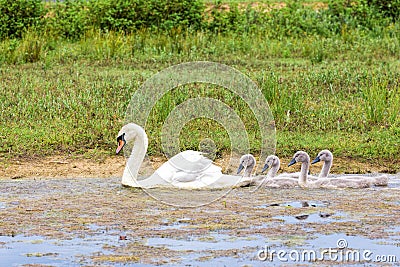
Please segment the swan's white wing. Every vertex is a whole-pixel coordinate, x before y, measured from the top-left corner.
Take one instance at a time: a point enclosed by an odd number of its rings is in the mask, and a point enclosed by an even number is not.
[[[177,169],[172,166],[167,162],[166,162],[160,166],[155,172],[153,175],[155,174],[160,177],[164,180],[170,183],[172,182],[172,178],[173,178],[177,170]]]
[[[174,182],[190,182],[198,180],[203,180],[200,184],[209,184],[215,181],[222,175],[221,168],[213,164],[211,160],[203,156],[200,152],[188,150],[180,153],[176,155],[157,169],[156,173],[165,180],[171,183]],[[186,185],[192,189],[193,185]]]
[[[212,166],[216,167],[211,160],[205,157],[199,152],[197,151],[188,150],[186,151],[180,152],[180,153],[172,157],[168,162],[175,168],[186,173],[197,173],[206,171],[206,170]]]

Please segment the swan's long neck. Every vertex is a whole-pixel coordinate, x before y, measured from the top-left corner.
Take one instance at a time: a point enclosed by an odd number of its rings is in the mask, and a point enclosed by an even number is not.
[[[140,167],[144,159],[148,146],[148,139],[145,131],[140,127],[135,128],[136,136],[131,154],[127,161],[122,180],[122,184],[128,184],[137,183],[137,179]]]
[[[247,166],[244,172],[244,177],[251,177],[251,174],[254,167],[254,165],[249,165],[251,166]]]
[[[278,171],[280,167],[280,164],[279,163],[277,164],[272,165],[267,174],[268,177],[273,178],[276,176]]]
[[[327,178],[330,171],[330,169],[332,165],[332,160],[328,161],[324,161],[324,162],[323,166],[319,175],[319,178]]]
[[[299,178],[299,184],[306,184],[307,182],[307,174],[308,176],[310,162],[308,161],[304,161],[306,162],[302,162],[301,168],[301,172]]]

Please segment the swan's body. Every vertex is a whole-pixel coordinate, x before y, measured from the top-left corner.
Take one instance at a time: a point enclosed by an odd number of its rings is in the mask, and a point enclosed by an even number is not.
[[[290,166],[297,162],[301,162],[301,174],[299,178],[299,185],[303,187],[316,188],[365,188],[370,187],[371,183],[368,179],[361,178],[353,179],[351,177],[327,178],[319,179],[315,181],[307,181],[307,175],[309,170],[310,162],[310,157],[305,151],[299,151],[294,154],[292,161],[287,165]]]
[[[323,150],[319,152],[317,156],[311,163],[312,164],[322,161],[323,161],[323,166],[319,175],[319,178],[327,178],[329,174],[332,165],[333,159],[333,154],[328,150]],[[336,177],[334,178],[355,179],[367,179],[370,183],[371,185],[382,186],[387,186],[388,184],[388,176],[386,175],[381,175],[372,177],[368,177],[355,175],[348,175],[344,176]]]
[[[225,175],[221,173],[221,168],[213,164],[211,160],[203,156],[200,152],[190,150],[181,152],[170,159],[161,166],[150,176],[142,180],[138,180],[139,169],[144,159],[148,145],[148,138],[143,128],[133,123],[123,126],[118,135],[117,141],[119,145],[116,152],[118,154],[126,143],[130,141],[135,142],[130,156],[125,167],[121,183],[126,186],[135,187],[141,187],[145,188],[173,186],[183,188],[194,189],[208,187],[213,188],[230,187],[240,182],[242,177],[238,176]]]

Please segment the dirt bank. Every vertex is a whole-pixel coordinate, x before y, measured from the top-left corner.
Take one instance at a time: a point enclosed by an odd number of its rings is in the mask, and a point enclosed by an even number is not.
[[[99,159],[93,159],[65,156],[53,156],[51,157],[25,158],[11,159],[4,159],[0,160],[0,179],[14,179],[38,177],[44,178],[49,177],[59,178],[60,177],[83,177],[87,178],[94,177],[100,178],[107,177],[121,177],[125,164],[125,158],[122,156],[111,156]],[[388,173],[396,173],[399,171],[400,161],[397,162],[357,161],[353,159],[341,158],[335,158],[334,165],[331,171],[333,173],[369,173],[373,172]],[[290,160],[289,158],[283,158],[282,161],[281,171],[286,172],[291,172],[298,171],[296,167],[291,168],[285,167]],[[322,164],[311,165],[311,173],[318,173]],[[163,159],[155,157],[151,159],[155,166],[160,165],[163,161]],[[221,164],[228,159],[223,159],[217,160],[217,164]],[[226,172],[231,173],[235,170],[225,170]]]

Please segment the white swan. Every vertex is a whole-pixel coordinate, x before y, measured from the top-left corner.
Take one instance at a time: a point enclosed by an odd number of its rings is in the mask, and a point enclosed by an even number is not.
[[[310,164],[314,164],[318,162],[323,161],[323,166],[319,175],[319,178],[327,178],[331,168],[333,160],[333,155],[331,151],[327,150],[321,150],[318,154],[316,158]],[[350,176],[344,176],[341,178],[346,178],[348,177],[352,179],[368,179],[371,183],[372,185],[379,186],[387,186],[388,184],[388,180],[389,180],[387,175],[382,175],[370,177],[360,176],[356,175],[352,175]]]
[[[121,183],[125,186],[146,188],[161,187],[167,187],[174,186],[180,188],[194,189],[207,187],[216,188],[230,187],[235,185],[242,180],[241,176],[222,175],[221,168],[213,164],[211,160],[205,157],[199,152],[190,150],[181,152],[170,159],[157,169],[151,176],[141,180],[137,180],[140,167],[144,159],[148,146],[148,140],[147,135],[142,127],[133,123],[129,123],[122,127],[118,134],[117,140],[118,146],[116,151],[117,155],[127,143],[133,141],[134,145],[130,156],[125,167]]]
[[[315,181],[307,181],[307,175],[309,170],[310,162],[310,157],[306,152],[302,151],[297,151],[294,155],[291,161],[288,166],[294,165],[297,161],[301,163],[301,174],[299,178],[299,185],[303,187],[318,188],[365,188],[370,187],[371,183],[368,179],[359,178],[355,179],[352,179],[351,176],[347,177],[329,178],[319,179]]]

